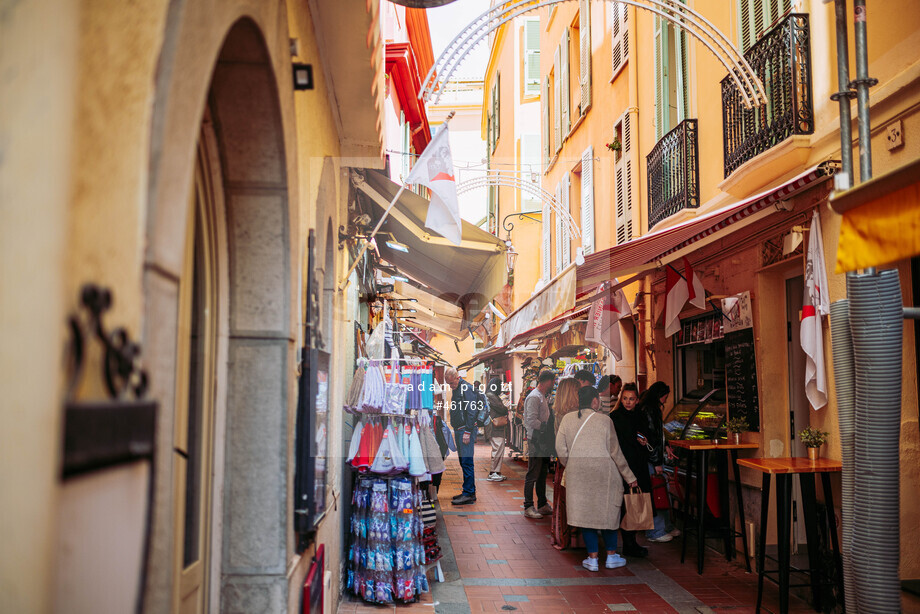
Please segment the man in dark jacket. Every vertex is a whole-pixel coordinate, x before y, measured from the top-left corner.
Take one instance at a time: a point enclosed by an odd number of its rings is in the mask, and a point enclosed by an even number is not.
[[[476,493],[474,471],[474,459],[475,441],[477,430],[477,415],[483,400],[469,383],[461,379],[457,370],[452,367],[445,371],[445,381],[452,389],[452,393],[450,413],[450,423],[455,432],[455,438],[459,461],[463,474],[463,489],[461,494],[453,498],[453,505],[465,505],[474,503],[476,499]]]

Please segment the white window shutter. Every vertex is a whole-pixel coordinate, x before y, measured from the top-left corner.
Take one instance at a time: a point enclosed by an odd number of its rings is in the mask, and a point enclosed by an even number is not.
[[[557,274],[563,269],[563,247],[564,243],[563,236],[563,218],[558,210],[555,214],[555,254],[556,272]],[[555,194],[557,203],[561,207],[563,203],[563,184],[561,182],[557,184]]]
[[[633,192],[633,186],[634,182],[632,160],[631,145],[632,147],[631,121],[630,111],[627,111],[623,117],[623,155],[620,159],[624,161],[625,171],[624,170],[625,195],[625,229],[626,241],[632,240],[634,236],[633,227],[635,198]]]
[[[673,69],[676,70],[677,117],[678,123],[689,117],[689,71],[687,35],[685,31],[675,28],[675,65]]]
[[[625,65],[628,59],[628,9],[627,5],[613,2],[612,7],[613,16],[612,21],[611,51],[612,49],[612,69],[611,78],[615,77],[617,74]]]
[[[655,62],[655,116],[656,142],[668,131],[666,128],[669,114],[668,97],[668,72],[667,29],[667,21],[657,16],[655,22],[654,40]]]
[[[626,216],[625,191],[625,169],[624,158],[622,157],[615,165],[616,213],[615,219],[616,239],[616,245],[625,243],[627,240]]]
[[[561,113],[562,111],[561,125],[562,139],[567,135],[571,125],[570,116],[570,73],[569,50],[569,30],[567,27],[563,33],[562,40],[560,47],[560,67],[562,71],[561,89]]]
[[[582,155],[581,190],[581,219],[582,247],[585,255],[593,253],[594,249],[594,214],[593,147],[589,146]]]
[[[496,144],[500,136],[500,73],[496,73],[496,80],[493,92],[494,92],[493,115],[493,126],[494,140]]]
[[[524,22],[525,73],[524,92],[525,96],[535,96],[539,94],[540,86],[540,31],[539,20],[531,18]]]
[[[562,238],[562,268],[565,268],[571,261],[571,232],[568,221],[570,214],[570,177],[567,173],[562,182],[562,209],[565,214],[561,222]]]
[[[562,143],[562,89],[563,73],[561,68],[560,59],[561,47],[557,47],[554,56],[554,89],[553,104],[554,136],[554,151],[560,151]]]
[[[548,76],[544,83],[541,98],[541,104],[543,116],[543,124],[542,131],[544,160],[543,165],[544,170],[548,167],[549,161],[552,156],[550,125],[550,111],[549,107],[550,101],[549,90],[550,88]]]
[[[591,42],[591,0],[580,0],[579,27],[580,59],[581,114],[583,114],[591,103],[591,70],[592,60],[591,53],[592,49]]]
[[[551,249],[551,211],[550,206],[544,203],[542,217],[542,235],[541,258],[541,267],[542,271],[541,280],[548,281],[551,277],[550,265]]]

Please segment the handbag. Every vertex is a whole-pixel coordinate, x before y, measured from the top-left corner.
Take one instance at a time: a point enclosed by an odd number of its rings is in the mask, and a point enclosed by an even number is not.
[[[571,448],[574,449],[574,446],[581,432],[585,426],[595,414],[591,413],[585,420],[580,427],[576,433],[576,435],[573,440]],[[566,472],[564,468],[562,477],[560,481],[560,486],[565,487],[566,485]],[[569,454],[571,457],[571,449]]]
[[[642,492],[640,488],[631,488],[630,491],[624,494],[625,513],[620,523],[620,528],[629,531],[650,530],[654,528],[653,508],[650,494]]]
[[[507,415],[503,416],[500,416],[492,419],[493,426],[498,427],[503,427],[507,426],[509,421]]]
[[[651,475],[652,497],[655,510],[669,510],[671,506],[666,478],[662,475]]]

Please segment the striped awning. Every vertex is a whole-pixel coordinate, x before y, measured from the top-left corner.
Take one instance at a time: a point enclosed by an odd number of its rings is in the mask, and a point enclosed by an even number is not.
[[[604,282],[614,278],[643,272],[668,264],[721,237],[724,231],[735,231],[766,216],[775,210],[774,206],[798,192],[809,187],[816,182],[835,173],[838,166],[836,162],[823,162],[780,186],[707,214],[643,236],[623,244],[586,256],[584,265],[577,267],[576,296],[581,296],[592,291]]]

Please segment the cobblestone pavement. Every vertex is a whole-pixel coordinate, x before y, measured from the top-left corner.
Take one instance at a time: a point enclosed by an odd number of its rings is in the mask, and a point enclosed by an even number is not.
[[[590,573],[580,565],[585,555],[584,549],[555,550],[549,542],[550,519],[530,520],[523,517],[521,509],[526,463],[506,458],[502,469],[508,480],[496,484],[487,480],[490,448],[482,443],[476,446],[477,503],[465,506],[451,506],[450,499],[461,491],[462,477],[455,453],[449,456],[439,495],[439,537],[444,556],[441,562],[446,582],[438,583],[430,571],[432,591],[418,603],[402,606],[376,606],[353,601],[347,596],[338,609],[339,614],[360,614],[381,612],[456,614],[487,612],[531,612],[539,614],[555,614],[621,612],[657,613],[719,613],[746,614],[756,612],[757,575],[748,573],[739,562],[729,562],[717,551],[707,548],[704,575],[696,573],[695,556],[688,556],[685,565],[680,563],[681,537],[666,544],[646,544],[651,552],[646,559],[629,558],[627,567]],[[765,582],[763,613],[779,612],[777,587],[770,582]],[[798,613],[815,611],[795,596],[790,597],[790,612]],[[547,488],[552,501],[552,473]],[[687,545],[695,551],[695,541]]]

